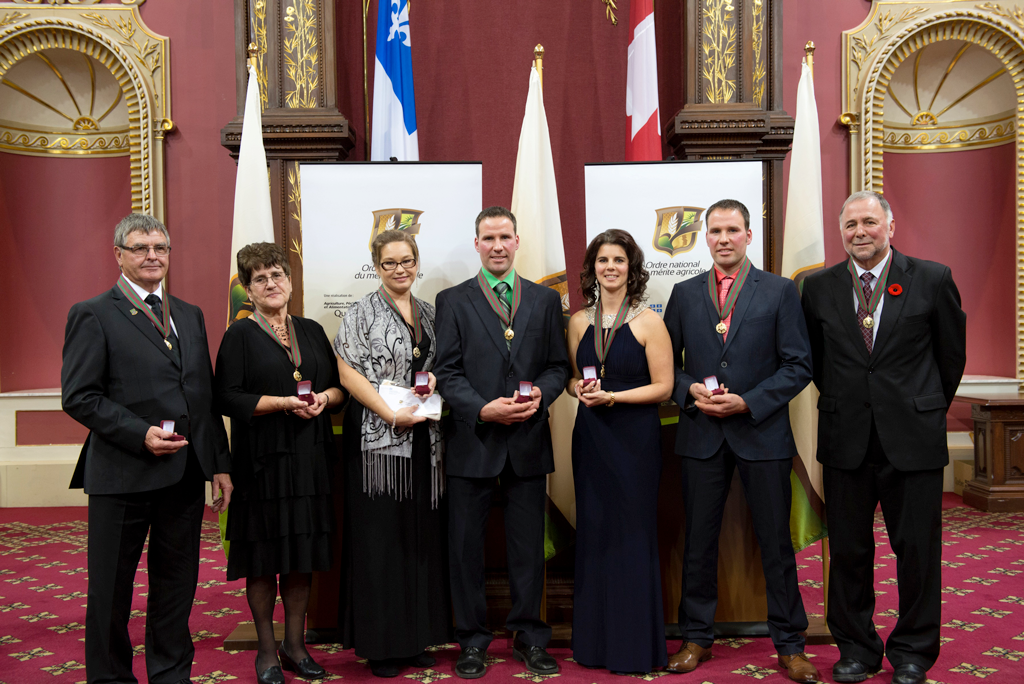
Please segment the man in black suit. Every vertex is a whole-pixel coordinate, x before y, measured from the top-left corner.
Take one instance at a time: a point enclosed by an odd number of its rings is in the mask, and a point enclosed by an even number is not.
[[[879,502],[896,557],[900,615],[883,649],[895,669],[892,684],[920,684],[938,656],[941,609],[941,510],[943,470],[948,461],[945,417],[961,379],[966,359],[966,316],[948,266],[909,257],[889,248],[895,225],[890,206],[880,194],[864,190],[848,197],[840,215],[840,230],[850,259],[806,279],[802,299],[812,346],[815,385],[820,391],[817,459],[824,465],[824,489],[830,537],[831,558],[827,621],[842,656],[832,669],[835,682],[860,682],[882,666],[883,644],[873,625],[874,510]]]
[[[486,524],[494,491],[500,488],[503,497],[509,579],[513,604],[505,626],[515,635],[513,654],[534,674],[555,674],[559,667],[545,649],[552,631],[539,617],[544,579],[544,514],[547,474],[555,471],[547,410],[564,389],[569,371],[560,298],[555,291],[518,277],[512,265],[519,243],[514,216],[504,207],[490,207],[477,215],[475,244],[483,266],[477,276],[438,294],[436,322],[438,353],[435,369],[438,390],[451,407],[446,455],[449,514],[450,571],[457,637],[462,649],[455,672],[464,679],[484,676],[486,650],[494,635],[485,625],[484,546]],[[528,400],[518,403],[520,382],[533,382]]]
[[[152,216],[131,214],[120,222],[114,232],[114,255],[122,273],[112,290],[73,306],[68,315],[63,352],[62,397],[64,411],[90,430],[70,486],[83,487],[89,496],[88,560],[89,577],[86,622],[86,675],[89,683],[135,683],[128,629],[134,578],[146,537],[149,532],[147,614],[145,651],[148,680],[152,684],[188,682],[194,653],[188,623],[198,575],[200,532],[204,501],[204,481],[211,479],[215,511],[227,508],[232,490],[227,440],[222,418],[212,413],[212,371],[202,310],[161,291],[170,250],[168,230]],[[160,428],[163,420],[174,420],[173,432]]]
[[[706,240],[715,265],[710,271],[675,285],[665,312],[665,322],[672,340],[676,372],[674,398],[681,408],[675,451],[682,459],[686,531],[679,623],[684,643],[665,668],[671,672],[688,673],[710,657],[717,600],[718,543],[723,512],[734,470],[739,470],[761,552],[767,590],[768,626],[781,665],[794,682],[818,682],[818,672],[803,653],[807,620],[800,595],[789,525],[791,498],[790,471],[797,452],[789,420],[788,404],[811,380],[810,347],[796,287],[791,281],[753,267],[745,255],[752,238],[747,207],[735,200],[722,200],[708,208]],[[725,392],[712,393],[717,383]]]

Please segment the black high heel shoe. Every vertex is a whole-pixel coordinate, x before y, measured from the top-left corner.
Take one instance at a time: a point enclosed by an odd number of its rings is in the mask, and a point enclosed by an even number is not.
[[[295,672],[300,676],[306,679],[318,679],[324,677],[327,673],[325,669],[308,656],[296,662],[286,653],[282,647],[278,651],[279,656],[283,669]]]

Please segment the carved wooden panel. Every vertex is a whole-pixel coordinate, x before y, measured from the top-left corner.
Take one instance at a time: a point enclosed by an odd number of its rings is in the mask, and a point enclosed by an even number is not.
[[[682,19],[683,51],[687,58],[684,88],[685,104],[665,129],[665,136],[676,157],[686,159],[758,159],[764,162],[764,205],[761,209],[765,219],[764,263],[767,270],[776,271],[779,264],[774,235],[782,227],[782,163],[792,143],[794,120],[782,109],[781,66],[781,0],[686,0]]]

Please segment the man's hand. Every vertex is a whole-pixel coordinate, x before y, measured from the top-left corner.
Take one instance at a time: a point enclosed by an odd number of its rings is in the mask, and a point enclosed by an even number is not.
[[[695,382],[690,385],[689,392],[694,398],[696,402],[708,402],[712,396],[711,392],[704,384]]]
[[[512,398],[501,397],[490,402],[481,409],[479,419],[485,422],[493,422],[505,425],[509,425],[526,421],[536,413],[539,408],[541,393],[535,385],[531,393],[532,402],[515,403],[519,395],[517,390]]]
[[[233,486],[229,473],[218,473],[213,476],[211,483],[211,494],[212,498],[211,509],[215,512],[219,513],[227,509],[230,502],[231,494],[233,490]]]
[[[172,441],[169,438],[175,434],[155,426],[151,426],[146,433],[145,442],[145,447],[152,453],[157,456],[164,456],[176,453],[180,449],[190,443],[186,440]]]
[[[707,415],[714,417],[722,418],[736,414],[749,412],[749,408],[746,403],[740,395],[729,393],[728,388],[723,387],[725,394],[711,395],[709,391],[706,399],[699,399],[695,404],[697,408]],[[697,383],[690,387],[692,392]]]

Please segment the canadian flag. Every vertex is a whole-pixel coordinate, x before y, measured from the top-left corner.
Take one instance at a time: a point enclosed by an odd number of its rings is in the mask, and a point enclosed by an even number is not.
[[[630,24],[632,31],[632,39],[628,47],[626,108],[627,126],[625,153],[625,161],[649,161],[662,159],[662,147],[660,129],[656,48],[653,6],[653,0],[633,0],[630,4]]]

